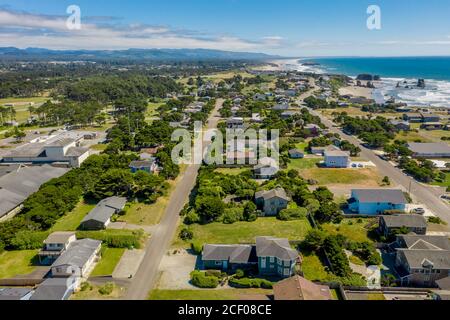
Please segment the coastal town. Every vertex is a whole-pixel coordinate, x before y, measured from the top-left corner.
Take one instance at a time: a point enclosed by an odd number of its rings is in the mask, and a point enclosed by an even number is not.
[[[354,300],[448,300],[450,292],[450,114],[449,108],[408,104],[377,92],[383,79],[378,75],[363,74],[356,76],[286,69],[283,63],[315,65],[301,60],[280,63],[276,61],[262,62],[161,65],[113,65],[88,63],[2,63],[1,74],[18,74],[0,94],[0,300]],[[272,153],[264,154],[260,135],[256,142],[245,138],[242,144],[227,145],[216,163],[175,163],[170,155],[179,141],[172,136],[178,130],[194,133],[197,122],[205,131],[212,130],[226,136],[231,133],[279,131],[276,162]],[[426,88],[426,79],[408,81],[398,83],[398,87]],[[208,153],[217,141],[204,136],[204,153]],[[29,92],[17,95],[14,86],[21,87],[25,81]],[[266,137],[265,143],[272,144],[276,135]],[[56,72],[65,80],[50,77]]]

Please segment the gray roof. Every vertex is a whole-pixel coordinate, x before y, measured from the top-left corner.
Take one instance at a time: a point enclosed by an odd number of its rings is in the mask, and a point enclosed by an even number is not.
[[[23,298],[29,294],[32,290],[27,288],[0,288],[0,300],[19,300]]]
[[[78,147],[72,147],[67,150],[66,156],[78,157],[85,154],[89,152],[89,150],[88,148]]]
[[[83,240],[78,240],[72,243],[66,251],[53,263],[52,267],[55,267],[65,265],[71,265],[83,268],[95,252],[102,242],[98,240],[88,239],[81,239]]]
[[[339,150],[325,150],[325,156],[328,157],[349,157],[349,154],[343,151]]]
[[[351,191],[353,191],[353,195],[358,198],[359,202],[364,203],[382,203],[403,204],[407,204],[408,202],[402,190],[398,189],[355,189]]]
[[[275,257],[281,260],[293,260],[298,258],[299,256],[298,252],[290,247],[289,241],[286,239],[282,239],[270,237],[256,237],[256,253],[258,257]]]
[[[202,256],[202,260],[209,261],[221,260],[222,261],[228,261],[231,263],[240,264],[252,262],[255,262],[254,247],[250,245],[214,245],[208,244],[204,246]]]
[[[277,188],[267,191],[263,190],[263,191],[256,192],[255,197],[257,199],[262,198],[265,200],[271,199],[275,197],[277,197],[289,201],[289,199],[284,189],[282,188]]]
[[[65,168],[58,168],[47,165],[40,166],[20,167],[16,170],[0,177],[0,217],[6,214],[13,209],[18,206],[32,194],[39,190],[40,186],[45,183],[54,178],[60,177],[66,173],[69,170]]]
[[[427,222],[425,218],[423,216],[414,214],[401,214],[397,215],[393,215],[381,216],[381,219],[384,220],[386,226],[390,228],[412,227],[425,228],[427,227]]]
[[[156,159],[156,158],[153,158],[153,157],[148,160],[144,160],[132,161],[129,166],[129,167],[133,168],[150,167],[153,165]]]
[[[75,232],[54,232],[50,234],[44,242],[46,244],[53,244],[66,243],[69,239],[75,235]]]
[[[414,250],[426,249],[433,250],[450,250],[450,242],[447,236],[436,236],[418,235],[414,235],[400,235],[397,237],[405,242],[406,248]]]
[[[406,261],[410,268],[415,269],[420,269],[424,267],[431,266],[435,269],[445,269],[450,270],[450,251],[446,250],[418,250],[398,249],[397,253],[403,255]]]
[[[68,278],[49,278],[39,285],[35,292],[31,297],[30,300],[42,300],[47,301],[54,300],[52,301],[63,300],[67,300],[70,296],[71,293],[70,289],[72,285],[75,280],[72,276]]]
[[[444,143],[409,143],[409,148],[413,153],[424,154],[442,154],[446,153],[450,154],[450,147],[448,144]]]
[[[87,221],[93,220],[105,223],[110,219],[112,215],[123,209],[127,201],[127,198],[114,196],[104,199],[97,204],[97,206],[87,214],[81,222],[83,223]]]
[[[436,283],[440,289],[445,290],[450,290],[450,276],[447,277],[436,281]]]
[[[291,149],[290,151],[289,149],[289,154],[293,155],[298,154],[303,154],[305,153],[298,149]]]

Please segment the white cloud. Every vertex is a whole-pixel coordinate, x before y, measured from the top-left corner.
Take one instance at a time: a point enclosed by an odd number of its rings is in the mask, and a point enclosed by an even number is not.
[[[9,11],[0,9],[0,46],[15,46],[20,48],[33,47],[43,47],[53,49],[117,49],[140,48],[198,48],[228,50],[262,51],[268,47],[276,47],[282,42],[282,37],[270,37],[264,38],[260,41],[250,41],[232,36],[203,35],[196,32],[183,30],[176,30],[166,26],[153,26],[141,24],[121,25],[98,25],[91,23],[82,23],[81,30],[69,30],[66,26],[66,16],[49,16]]]

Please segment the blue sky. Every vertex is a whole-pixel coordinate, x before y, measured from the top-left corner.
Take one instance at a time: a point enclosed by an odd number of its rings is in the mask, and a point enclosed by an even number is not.
[[[20,0],[8,1],[0,0],[0,46],[41,47],[60,49],[111,49],[142,48],[206,48],[237,51],[263,52],[291,56],[355,56],[450,55],[450,1],[444,0],[294,0],[146,0],[107,0],[88,1],[84,0]],[[67,30],[65,23],[67,18],[66,8],[73,3],[81,8],[82,30]],[[381,30],[368,30],[366,23],[368,16],[366,12],[368,5],[379,5],[381,12]]]

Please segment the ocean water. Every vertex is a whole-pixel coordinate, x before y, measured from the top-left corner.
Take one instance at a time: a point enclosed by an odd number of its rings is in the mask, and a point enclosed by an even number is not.
[[[448,57],[402,57],[364,58],[360,57],[344,58],[314,58],[302,59],[298,61],[291,60],[285,64],[285,68],[289,69],[322,73],[344,74],[353,77],[365,73],[381,76],[382,81],[375,84],[377,88],[374,92],[374,98],[379,101],[393,97],[399,102],[403,102],[413,106],[426,106],[445,107],[450,108],[450,56]],[[418,79],[425,79],[426,85],[425,89],[417,88],[406,88],[405,81],[409,84],[413,84],[417,83]],[[316,66],[301,66],[305,62],[314,62],[320,64]],[[399,82],[402,84],[400,88],[396,87]]]

